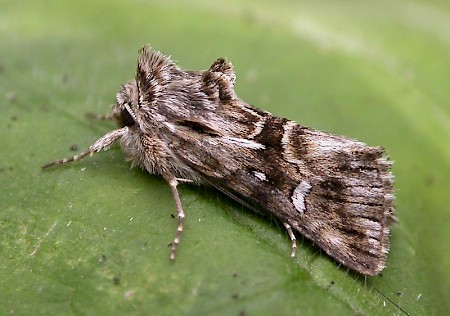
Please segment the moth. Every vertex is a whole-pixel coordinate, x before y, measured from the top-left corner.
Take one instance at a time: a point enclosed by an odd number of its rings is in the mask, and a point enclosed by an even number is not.
[[[103,118],[114,120],[119,127],[100,138],[85,151],[72,157],[54,161],[43,166],[45,168],[78,160],[107,149],[116,141],[120,141],[121,148],[132,164],[164,178],[170,187],[178,215],[178,226],[171,248],[170,260],[174,260],[183,229],[184,212],[177,188],[181,182],[210,185],[247,207],[257,212],[267,212],[283,223],[292,242],[292,258],[296,253],[296,233],[303,235],[341,264],[362,274],[375,275],[384,269],[389,248],[389,226],[395,220],[394,211],[393,176],[390,171],[391,164],[382,147],[370,147],[362,142],[312,129],[254,107],[239,99],[233,90],[236,78],[231,62],[219,58],[205,71],[186,71],[177,66],[171,59],[147,45],[140,49],[135,79],[123,85],[117,94],[111,113]]]

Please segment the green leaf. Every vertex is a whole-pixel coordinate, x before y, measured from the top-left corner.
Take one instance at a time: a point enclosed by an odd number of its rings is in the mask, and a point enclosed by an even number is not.
[[[348,1],[344,2],[244,1],[213,2],[209,1],[32,1],[0,1],[0,130],[1,134],[0,187],[0,314],[35,315],[99,314],[220,315],[357,315],[442,315],[450,309],[447,297],[450,286],[450,219],[448,210],[450,186],[450,92],[448,85],[450,62],[450,5],[444,1]],[[179,186],[187,217],[176,263],[167,260],[176,228],[175,209],[168,186],[161,178],[131,168],[118,147],[90,158],[42,172],[40,165],[81,151],[114,127],[107,122],[96,122],[83,117],[87,111],[106,115],[121,84],[134,77],[137,50],[146,43],[173,57],[185,69],[206,69],[218,56],[230,58],[237,72],[236,92],[243,100],[279,115],[315,128],[360,139],[370,145],[384,145],[395,162],[398,223],[393,227],[388,266],[381,276],[365,278],[338,266],[309,241],[301,241],[297,258],[290,259],[290,241],[279,223],[256,215],[213,189],[188,185]]]

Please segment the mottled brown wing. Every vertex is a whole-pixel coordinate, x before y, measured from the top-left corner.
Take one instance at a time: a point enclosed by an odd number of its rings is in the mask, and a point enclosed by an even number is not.
[[[363,143],[313,130],[263,112],[243,103],[235,104],[234,114],[244,108],[248,120],[251,110],[254,116],[250,119],[253,129],[226,136],[211,132],[211,124],[202,125],[201,118],[196,119],[195,128],[188,128],[192,122],[181,123],[171,141],[173,151],[179,159],[199,173],[211,185],[257,211],[268,211],[315,243],[331,256],[346,266],[365,274],[375,275],[384,268],[389,245],[389,225],[392,219],[393,205],[392,176],[389,172],[390,163],[384,158],[383,149],[379,147],[369,147]],[[228,116],[221,112],[221,118]]]

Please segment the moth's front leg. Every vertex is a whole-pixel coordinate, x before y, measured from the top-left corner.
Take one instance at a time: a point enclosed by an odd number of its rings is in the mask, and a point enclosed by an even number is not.
[[[93,154],[107,149],[118,139],[128,133],[129,129],[125,126],[123,128],[111,131],[99,139],[93,144],[89,148],[89,149],[77,155],[67,158],[56,160],[46,164],[42,166],[43,169],[50,167],[74,161],[78,161],[88,155],[92,156]]]

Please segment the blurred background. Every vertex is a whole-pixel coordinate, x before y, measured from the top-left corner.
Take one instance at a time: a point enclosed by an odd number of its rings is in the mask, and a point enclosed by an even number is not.
[[[450,3],[446,1],[276,1],[148,1],[142,0],[0,1],[0,261],[0,314],[155,314],[268,315],[274,313],[304,315],[394,314],[443,315],[450,307],[447,297],[450,286],[450,197]],[[39,167],[45,162],[76,154],[114,127],[109,123],[86,120],[84,113],[107,114],[121,84],[133,78],[138,50],[147,43],[173,58],[183,69],[207,69],[217,57],[226,57],[233,63],[237,75],[236,92],[245,102],[314,128],[384,146],[395,162],[398,224],[393,227],[388,266],[382,276],[365,279],[348,272],[307,242],[300,245],[298,259],[289,259],[290,244],[283,229],[273,222],[255,215],[213,190],[186,186],[180,190],[187,213],[187,226],[176,265],[169,265],[167,245],[175,234],[176,223],[169,215],[175,211],[169,190],[162,179],[131,169],[116,145],[108,153],[44,173]]]

